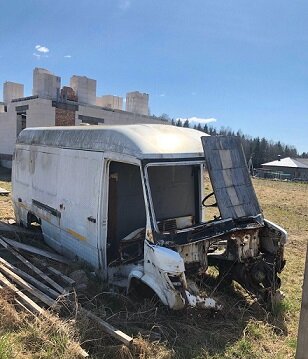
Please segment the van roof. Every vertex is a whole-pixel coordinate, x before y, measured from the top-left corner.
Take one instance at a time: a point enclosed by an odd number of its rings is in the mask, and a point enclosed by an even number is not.
[[[38,145],[83,150],[122,153],[136,157],[140,159],[163,158],[187,158],[204,157],[202,144],[200,138],[208,135],[203,132],[188,128],[183,128],[169,125],[151,124],[139,124],[137,125],[116,125],[60,127],[28,128],[22,131],[17,140],[18,144]]]

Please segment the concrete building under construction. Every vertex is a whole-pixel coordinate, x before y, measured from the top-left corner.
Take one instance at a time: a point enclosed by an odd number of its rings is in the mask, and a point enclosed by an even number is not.
[[[61,87],[61,78],[47,70],[36,67],[33,72],[33,91],[32,96],[24,97],[24,88],[22,84],[10,82],[5,82],[3,86],[3,102],[0,102],[0,163],[4,166],[10,166],[17,136],[25,127],[72,126],[83,124],[99,125],[108,124],[127,124],[150,123],[166,124],[166,122],[153,116],[149,116],[148,105],[148,95],[135,92],[126,94],[130,106],[126,106],[126,111],[123,111],[123,97],[109,95],[96,97],[96,81],[85,76],[71,76],[70,85]]]
[[[97,97],[96,100],[96,105],[110,109],[114,109],[121,110],[123,109],[123,98],[119,96],[107,95],[103,95],[105,96]]]
[[[32,94],[39,97],[46,98],[55,99],[59,93],[61,86],[61,79],[60,77],[53,74],[49,71],[45,69],[39,68],[35,68],[33,72],[33,89]]]
[[[83,76],[77,76],[75,75],[71,77],[70,82],[70,87],[75,91],[76,95],[78,98],[79,103],[82,103],[90,105],[96,105],[96,84],[97,86],[96,80],[88,78],[89,77]]]
[[[6,81],[3,85],[3,99],[4,103],[9,103],[14,99],[19,98],[24,96],[24,85],[22,84]]]
[[[126,94],[126,111],[130,112],[137,113],[148,116],[149,114],[149,95],[145,93],[141,93],[137,91],[133,91],[135,92],[130,92]]]

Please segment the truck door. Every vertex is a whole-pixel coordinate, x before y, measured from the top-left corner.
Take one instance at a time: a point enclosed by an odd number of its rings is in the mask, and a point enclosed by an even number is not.
[[[102,159],[102,154],[95,152],[76,150],[70,150],[62,149],[61,152],[60,170],[58,172],[59,196],[59,209],[61,212],[61,234],[62,246],[74,253],[79,257],[85,260],[96,268],[100,267],[100,261],[98,235],[99,221],[98,212],[101,189]]]
[[[140,257],[143,253],[144,231],[146,224],[146,216],[144,196],[141,178],[140,167],[137,165],[121,162],[111,161],[109,167],[108,213],[107,236],[107,265],[115,265],[121,263],[127,263]],[[132,237],[129,241],[127,237],[135,231],[139,231],[143,231],[143,236]]]
[[[243,217],[256,216],[262,213],[251,181],[240,139],[236,137],[226,136],[205,136],[201,138],[203,146],[206,163],[210,178],[222,219],[231,218],[235,219]]]
[[[117,217],[118,209],[118,188],[117,184],[118,180],[118,173],[109,173],[109,186],[108,209],[108,222],[107,237],[108,255],[107,260],[108,264],[113,260],[114,260],[118,257],[119,245],[119,239],[117,236],[117,225],[118,215]]]

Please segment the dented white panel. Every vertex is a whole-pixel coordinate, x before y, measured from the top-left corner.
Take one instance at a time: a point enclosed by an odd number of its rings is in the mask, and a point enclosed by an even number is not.
[[[116,153],[130,155],[139,159],[148,158],[181,158],[198,157],[202,158],[203,153],[201,141],[201,136],[206,136],[203,132],[188,128],[181,128],[174,126],[150,124],[141,124],[137,125],[121,125],[85,126],[38,128],[28,128],[21,132],[17,143],[41,145],[91,151],[110,151]]]
[[[96,267],[98,267],[99,260],[98,256],[98,236],[99,216],[98,218],[99,201],[101,193],[101,180],[103,164],[102,154],[93,152],[79,151],[74,151],[62,149],[59,161],[59,172],[58,183],[62,183],[59,187],[58,204],[61,215],[61,229],[62,245],[79,257],[84,259]]]

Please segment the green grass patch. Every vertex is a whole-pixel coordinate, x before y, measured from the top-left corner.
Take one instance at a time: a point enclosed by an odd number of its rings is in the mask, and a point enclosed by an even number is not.
[[[12,342],[9,334],[5,334],[0,336],[0,359],[9,359],[13,358],[12,346]]]

